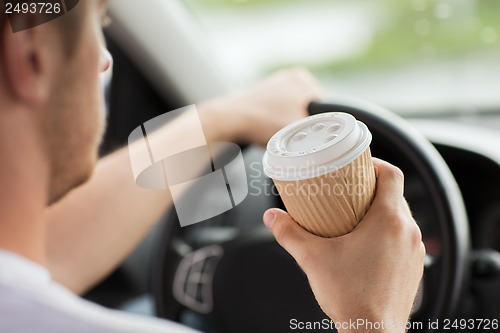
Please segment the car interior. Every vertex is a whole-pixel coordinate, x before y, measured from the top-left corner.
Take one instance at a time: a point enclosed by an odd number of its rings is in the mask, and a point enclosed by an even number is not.
[[[126,145],[129,134],[144,122],[172,110],[231,92],[274,70],[289,66],[304,66],[312,70],[331,95],[327,99],[309,104],[308,111],[311,115],[327,112],[348,112],[366,124],[373,135],[372,154],[399,166],[405,174],[405,195],[422,232],[427,251],[424,275],[411,318],[416,322],[448,321],[450,331],[460,331],[461,319],[498,320],[500,313],[500,118],[500,54],[500,24],[490,18],[500,12],[500,5],[492,1],[463,0],[459,1],[415,0],[404,4],[389,0],[378,0],[368,4],[362,1],[210,0],[150,0],[146,1],[112,0],[110,7],[111,24],[105,31],[107,45],[114,59],[112,78],[106,86],[108,125],[101,151],[102,156]],[[261,162],[265,147],[241,144],[251,190],[256,193],[228,212],[195,225],[181,227],[175,209],[168,211],[134,252],[106,279],[86,294],[85,298],[109,308],[177,321],[204,332],[224,333],[269,332],[290,332],[289,318],[311,321],[327,318],[316,302],[304,274],[294,260],[278,245],[262,223],[262,212],[271,207],[284,207],[278,195],[270,190],[273,182],[254,166]],[[408,19],[411,23],[412,41],[402,35]],[[372,51],[371,59],[358,56],[356,63],[354,54]],[[425,325],[412,331],[437,331]],[[472,25],[465,30],[455,29],[466,21]],[[476,31],[477,45],[473,43],[470,31]],[[367,45],[377,42],[381,45],[369,49]]]

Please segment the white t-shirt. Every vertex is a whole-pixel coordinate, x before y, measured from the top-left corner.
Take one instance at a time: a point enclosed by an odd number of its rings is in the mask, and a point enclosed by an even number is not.
[[[80,298],[62,286],[52,281],[48,270],[18,255],[0,250],[0,332],[17,333],[132,333],[195,333],[194,331],[169,321],[124,313],[104,308]]]

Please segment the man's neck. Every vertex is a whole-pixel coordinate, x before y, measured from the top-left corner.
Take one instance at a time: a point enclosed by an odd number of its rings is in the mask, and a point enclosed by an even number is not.
[[[48,185],[48,170],[42,150],[36,136],[36,130],[28,114],[22,110],[10,112],[0,112],[0,248],[23,256],[40,264],[45,265],[45,223],[43,219],[45,207],[47,202]]]

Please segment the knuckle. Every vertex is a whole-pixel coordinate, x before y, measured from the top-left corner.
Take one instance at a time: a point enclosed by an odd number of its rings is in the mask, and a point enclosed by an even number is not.
[[[273,231],[275,238],[278,243],[284,247],[285,247],[286,242],[287,238],[287,234],[288,234],[290,230],[290,226],[286,223],[279,223],[274,225]]]
[[[405,223],[404,219],[400,213],[397,210],[393,209],[388,209],[386,212],[386,216],[385,218],[390,229],[391,233],[398,234],[402,234],[405,229]]]
[[[422,242],[422,234],[420,228],[415,224],[411,232],[411,238],[412,244],[416,247],[420,246],[420,245]]]
[[[402,182],[404,181],[404,174],[401,169],[397,168],[399,167],[393,166],[392,165],[388,167],[387,172],[388,176],[389,176],[394,179],[399,181]]]
[[[413,250],[417,250],[422,242],[422,233],[419,227],[412,217],[407,215],[402,209],[389,208],[386,212],[385,218],[388,226],[388,232],[393,236],[397,237],[401,241],[403,241],[410,246]]]
[[[336,252],[331,246],[327,244],[329,240],[327,239],[322,239],[306,244],[302,244],[302,246],[295,248],[294,255],[293,253],[294,258],[301,268],[306,272],[317,270],[319,263],[325,264],[325,253],[334,253]]]
[[[291,255],[302,269],[307,270],[311,264],[314,260],[315,256],[314,252],[311,248],[299,243],[295,242],[290,239],[289,235],[291,231],[291,227],[286,223],[282,223],[273,230],[275,237],[276,241]]]
[[[419,254],[422,260],[423,261],[425,257],[427,252],[426,253],[426,248],[424,243],[422,242],[420,242],[419,249]]]
[[[314,260],[315,256],[312,251],[311,251],[306,248],[302,247],[298,249],[297,249],[294,254],[293,256],[296,261],[303,270],[306,271],[313,265]]]

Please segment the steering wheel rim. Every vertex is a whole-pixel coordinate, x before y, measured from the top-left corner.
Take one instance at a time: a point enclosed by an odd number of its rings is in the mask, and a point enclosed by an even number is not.
[[[417,172],[432,197],[442,232],[444,248],[439,264],[439,276],[440,286],[438,295],[433,304],[420,316],[432,320],[448,318],[452,315],[464,290],[470,245],[470,238],[466,210],[458,186],[443,158],[426,138],[403,119],[379,106],[361,101],[344,98],[338,98],[328,103],[311,103],[308,108],[310,115],[325,112],[348,112],[368,126],[375,140],[390,142],[397,151],[403,152]],[[183,258],[191,251],[182,240],[183,234],[174,210],[169,213],[168,221],[161,242],[152,280],[152,288],[156,303],[157,314],[168,319],[179,320],[178,313],[183,306],[174,296],[171,289],[174,282],[174,274],[168,271],[180,264]],[[214,244],[230,243],[229,248],[234,249],[234,242],[248,242],[248,236],[239,237],[237,233],[228,238],[214,241]],[[208,322],[213,322],[213,317],[207,316]],[[214,219],[225,219],[223,215]],[[425,330],[427,321],[423,321]]]

